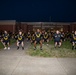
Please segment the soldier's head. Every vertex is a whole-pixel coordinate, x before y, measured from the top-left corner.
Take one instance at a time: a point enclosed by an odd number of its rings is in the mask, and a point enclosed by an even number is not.
[[[30,32],[27,33],[30,34]]]
[[[59,34],[60,33],[57,29],[56,33]]]
[[[37,29],[37,32],[40,32],[40,29]]]
[[[5,34],[7,34],[7,31],[4,31]]]
[[[76,30],[75,33],[76,35]]]
[[[22,35],[22,32],[20,30],[19,35]]]
[[[47,32],[44,33],[47,34]]]

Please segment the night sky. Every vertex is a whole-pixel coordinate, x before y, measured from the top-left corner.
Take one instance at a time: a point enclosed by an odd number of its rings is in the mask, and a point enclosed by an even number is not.
[[[34,22],[50,22],[48,21],[57,22],[69,22],[76,21],[76,0],[0,0],[0,20],[16,20],[20,22],[22,21],[29,22],[27,21]]]

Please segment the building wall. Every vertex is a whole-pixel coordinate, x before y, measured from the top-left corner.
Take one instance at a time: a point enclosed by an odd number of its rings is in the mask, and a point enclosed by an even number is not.
[[[4,31],[4,30],[14,32],[19,30],[20,27],[22,29],[24,33],[27,33],[30,29],[30,31],[34,31],[32,30],[35,29],[40,28],[41,30],[41,24],[39,25],[34,24],[36,25],[30,25],[26,23],[22,24],[21,23],[13,24],[13,22],[10,26],[10,24],[3,25],[3,24],[4,23],[0,24],[0,32],[1,30]],[[64,32],[68,32],[67,31],[71,32],[76,30],[76,24],[73,24],[73,23],[69,25],[59,25],[62,26]],[[55,26],[54,29],[56,30],[57,29],[61,29],[57,27],[59,26],[57,25],[52,25],[52,27]],[[45,27],[45,29],[49,29],[47,28],[51,29],[51,27],[46,27],[47,25]]]
[[[70,27],[70,31],[76,31],[76,24],[71,24]]]
[[[15,32],[15,25],[0,25],[0,31],[4,31],[4,30],[8,31]]]
[[[33,31],[33,25],[27,25],[27,31]]]
[[[15,32],[15,28],[16,20],[0,20],[0,32],[2,29],[2,31],[6,30],[7,31]]]
[[[27,34],[28,29],[27,31],[27,24],[21,24],[21,28],[25,34],[26,32]]]
[[[69,27],[68,29],[69,25],[63,25],[63,31],[65,32],[69,31]]]
[[[74,24],[74,31],[76,31],[76,24]]]

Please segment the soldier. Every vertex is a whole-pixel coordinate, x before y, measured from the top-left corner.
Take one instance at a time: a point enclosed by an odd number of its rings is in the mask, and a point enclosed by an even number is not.
[[[8,45],[8,50],[10,50],[10,45],[9,47],[10,43],[10,37],[7,31],[4,31],[4,35],[3,33],[1,41],[2,42],[5,48],[3,49],[6,50],[7,48]]]
[[[35,42],[35,34],[32,34],[31,39],[31,44]]]
[[[27,35],[27,40],[29,41],[31,38],[31,33],[29,31]]]
[[[55,34],[54,33],[54,37],[55,47],[56,48],[57,44],[60,49],[61,45],[61,35],[59,31],[57,30]]]
[[[43,35],[43,42],[49,42],[49,36],[47,32],[46,31]],[[47,45],[48,45],[48,44],[47,43]]]
[[[16,38],[17,38],[17,50],[18,50],[21,43],[22,46],[22,50],[24,50],[24,36],[20,30],[19,33]]]
[[[61,34],[61,42],[65,41],[65,33],[63,31]]]
[[[40,50],[42,50],[42,35],[39,29],[38,28],[36,34],[35,32],[35,37],[34,48],[35,46],[34,50],[36,50],[36,44],[39,43],[40,45]]]
[[[72,50],[75,49],[76,49],[75,45],[76,43],[76,31],[75,31],[72,37],[73,37],[72,44]]]

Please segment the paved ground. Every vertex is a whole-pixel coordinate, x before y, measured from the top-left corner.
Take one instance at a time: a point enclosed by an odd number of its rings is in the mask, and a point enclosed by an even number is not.
[[[13,49],[9,50],[1,50],[0,53],[0,75],[76,75],[76,58],[42,58],[32,57],[25,54],[25,52],[26,48],[27,50],[29,46],[29,43],[27,43],[26,42],[25,49],[24,51],[20,49],[21,50],[16,50],[16,46],[14,45],[10,47]]]

